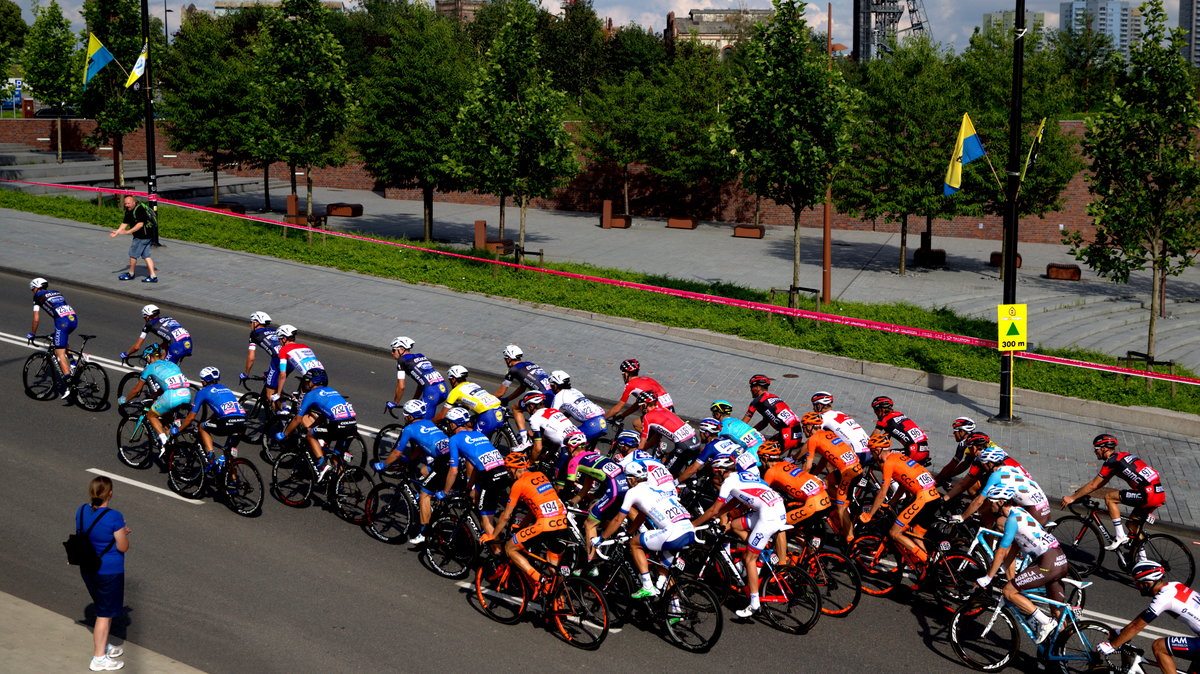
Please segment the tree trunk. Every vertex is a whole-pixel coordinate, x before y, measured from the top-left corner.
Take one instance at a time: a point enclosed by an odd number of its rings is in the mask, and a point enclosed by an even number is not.
[[[289,172],[290,182],[291,195],[295,196],[297,193],[296,169],[295,165],[289,162],[288,167]]]
[[[505,219],[505,213],[506,195],[500,195],[499,213],[498,234],[499,240],[503,241],[504,237]]]
[[[214,208],[219,202],[219,165],[215,158],[218,150],[214,149],[212,155],[214,158],[212,165],[213,204]]]
[[[789,301],[789,308],[795,309],[798,308],[798,293],[800,274],[800,246],[801,240],[800,231],[801,209],[794,207],[794,222],[793,227],[794,231],[793,242],[793,270],[792,283],[788,293]]]
[[[311,227],[313,213],[312,194],[313,187],[311,175],[311,167],[305,167],[306,187],[306,216],[307,224]],[[310,229],[306,230],[308,243],[311,247],[313,240],[313,231]]]
[[[629,184],[630,180],[629,173],[629,165],[625,164],[623,172],[623,184],[624,206],[624,215],[630,216],[629,191]]]
[[[754,211],[754,217],[753,224],[758,227],[761,223],[760,221],[761,209],[761,196],[756,194],[755,196]]]
[[[63,164],[62,151],[62,118],[61,116],[56,119],[56,132],[57,140],[56,144],[57,152],[57,158],[56,160],[58,164]]]
[[[423,200],[423,205],[424,241],[428,243],[432,241],[432,228],[434,195],[434,186],[429,183],[422,184]]]
[[[516,249],[516,262],[519,264],[523,263],[525,248],[526,218],[529,200],[529,196],[520,196],[518,202],[520,207],[519,226],[519,238],[518,245]]]
[[[1160,297],[1158,290],[1160,282],[1164,274],[1161,264],[1158,260],[1158,248],[1156,244],[1155,259],[1152,266],[1151,303],[1147,345],[1146,353],[1150,361],[1156,360],[1155,347],[1158,317],[1161,304]]]
[[[119,189],[124,187],[123,163],[123,136],[117,135],[113,141],[113,151],[114,163],[113,167],[114,173],[114,187]]]
[[[263,167],[264,169],[264,198],[263,213],[272,212],[272,207],[270,195],[270,163],[265,163]]]
[[[907,238],[908,232],[908,214],[902,216],[901,224],[900,239],[899,274],[903,277],[906,273]]]

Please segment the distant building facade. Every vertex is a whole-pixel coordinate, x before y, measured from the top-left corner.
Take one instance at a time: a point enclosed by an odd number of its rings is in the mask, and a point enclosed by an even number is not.
[[[755,24],[767,22],[773,15],[774,10],[758,9],[694,9],[689,11],[687,18],[677,17],[673,11],[667,15],[664,39],[669,44],[678,38],[688,39],[692,34],[702,44],[714,47],[722,56],[745,36],[749,28]]]
[[[1016,12],[1012,10],[984,13],[982,27],[984,32],[996,29],[1006,33],[1012,31],[1015,27]],[[1041,35],[1045,29],[1045,12],[1025,11],[1025,26],[1028,30],[1031,37],[1035,35]]]
[[[1200,14],[1197,0],[1180,0],[1179,17],[1180,27],[1184,30],[1186,43],[1182,55],[1193,65],[1200,65]]]
[[[1060,30],[1065,30],[1069,27],[1079,30],[1086,29],[1090,25],[1092,31],[1109,35],[1112,39],[1116,51],[1127,57],[1131,46],[1139,39],[1143,31],[1143,18],[1137,4],[1121,0],[1076,0],[1060,3]]]
[[[217,0],[214,4],[213,15],[218,16],[223,16],[235,13],[245,8],[259,5],[279,8],[282,3],[277,0]],[[326,0],[320,3],[331,11],[344,12],[345,8],[342,2],[334,0]]]
[[[469,22],[473,20],[476,14],[481,8],[485,0],[435,0],[434,4],[436,12],[441,15],[456,18],[464,22]]]

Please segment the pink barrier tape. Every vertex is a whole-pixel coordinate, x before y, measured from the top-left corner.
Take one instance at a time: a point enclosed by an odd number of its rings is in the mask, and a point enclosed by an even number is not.
[[[179,207],[266,224],[390,246],[398,248],[508,267],[683,298],[794,317],[960,344],[993,349],[998,345],[996,341],[923,329],[779,306],[625,281],[616,280],[477,257],[464,254],[437,250],[364,236],[303,225],[292,224],[254,216],[242,215],[208,207],[160,198],[159,202]],[[1028,352],[1014,352],[1014,357],[1061,365],[1200,386],[1200,379],[1088,362]],[[102,188],[40,183],[0,179],[0,181],[144,197],[148,197],[148,193]]]

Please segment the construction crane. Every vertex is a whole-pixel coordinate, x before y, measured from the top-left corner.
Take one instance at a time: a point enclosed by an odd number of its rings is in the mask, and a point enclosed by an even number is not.
[[[903,8],[900,0],[854,0],[854,53],[861,62],[882,56],[888,49],[888,45],[894,37],[902,33],[920,33],[929,32],[929,26],[923,0],[903,0]],[[907,17],[907,26],[900,26],[903,17]]]

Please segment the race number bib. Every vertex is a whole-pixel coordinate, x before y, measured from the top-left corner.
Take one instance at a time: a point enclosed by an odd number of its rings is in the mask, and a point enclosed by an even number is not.
[[[173,329],[170,334],[173,341],[182,341],[186,339],[190,338],[190,334],[184,327],[178,327],[180,328]]]
[[[188,378],[182,374],[177,375],[172,375],[166,378],[164,383],[168,389],[173,389],[188,388]]]
[[[936,481],[930,472],[923,472],[918,476],[917,481],[920,488],[927,489],[935,486]]]
[[[56,316],[64,318],[75,315],[75,313],[72,307],[68,305],[61,305],[55,309]]]
[[[552,501],[550,502],[543,503],[539,506],[539,510],[542,517],[555,517],[563,514],[558,502],[556,501]]]
[[[492,450],[487,452],[486,452],[479,457],[479,461],[483,464],[485,470],[491,470],[500,466],[503,465],[503,458],[498,450]]]

